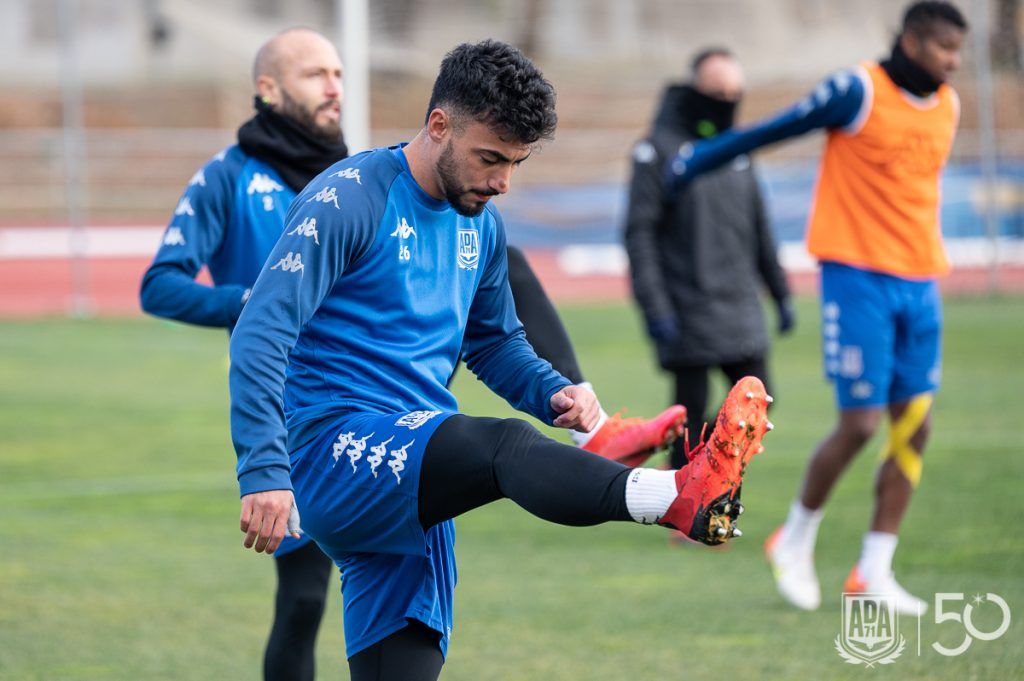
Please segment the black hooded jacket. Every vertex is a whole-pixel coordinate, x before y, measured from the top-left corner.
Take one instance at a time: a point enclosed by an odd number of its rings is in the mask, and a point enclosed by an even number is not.
[[[663,367],[714,365],[763,356],[769,347],[759,292],[765,287],[777,302],[789,297],[785,274],[780,267],[758,184],[748,156],[740,156],[728,165],[700,177],[673,196],[666,196],[663,187],[663,167],[691,137],[685,119],[683,86],[667,87],[651,133],[634,147],[625,236],[634,294],[651,329],[674,319],[680,332],[677,340],[656,342],[659,361]]]

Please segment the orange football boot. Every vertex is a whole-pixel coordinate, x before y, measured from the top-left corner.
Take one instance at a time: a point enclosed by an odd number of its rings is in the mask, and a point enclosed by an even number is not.
[[[650,420],[638,417],[623,418],[618,414],[608,417],[605,422],[589,441],[580,448],[585,450],[634,468],[642,464],[659,449],[670,445],[681,433],[687,414],[684,406],[674,405]]]
[[[727,396],[720,410],[710,437],[688,453],[689,463],[677,471],[675,477],[678,495],[658,523],[680,531],[692,540],[711,545],[721,544],[733,537],[743,536],[734,523],[744,510],[739,498],[743,475],[750,458],[764,450],[760,440],[774,426],[767,420],[767,409],[772,400],[759,379],[748,375],[736,383]]]

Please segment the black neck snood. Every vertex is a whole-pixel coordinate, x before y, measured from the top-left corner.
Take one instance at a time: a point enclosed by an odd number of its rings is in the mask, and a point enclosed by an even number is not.
[[[690,85],[682,85],[681,109],[682,119],[687,130],[697,138],[708,138],[720,133],[732,127],[734,123],[737,103],[712,97],[702,93]]]
[[[293,190],[300,191],[317,175],[331,165],[348,156],[348,150],[342,138],[337,144],[332,144],[316,136],[304,126],[290,117],[278,113],[257,97],[255,101],[256,115],[238,129],[238,142],[243,152],[269,164]]]
[[[910,58],[902,49],[898,38],[893,47],[891,57],[880,64],[892,81],[899,87],[918,97],[925,97],[935,92],[942,85],[942,81],[937,81],[925,70]]]

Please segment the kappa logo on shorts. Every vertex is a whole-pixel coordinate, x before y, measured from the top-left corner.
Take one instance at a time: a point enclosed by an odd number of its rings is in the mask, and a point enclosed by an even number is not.
[[[458,245],[457,260],[459,268],[469,270],[476,270],[479,259],[479,233],[474,229],[458,229]]]
[[[839,373],[843,378],[856,379],[862,376],[864,371],[863,354],[861,346],[843,346],[840,351],[839,364]]]
[[[367,440],[372,437],[376,433],[371,433],[371,434],[357,440],[352,440],[349,445],[349,449],[345,452],[348,457],[354,473],[357,471],[357,463],[362,457],[367,445]]]
[[[337,440],[333,446],[333,452],[334,466],[336,466],[341,457],[355,437],[355,433],[351,431],[346,433],[339,433]]]
[[[396,450],[391,450],[392,459],[388,461],[388,466],[394,474],[397,480],[397,484],[401,484],[401,477],[400,473],[405,469],[405,462],[408,458],[407,449],[414,444],[415,440],[413,440]]]
[[[433,418],[441,413],[441,411],[433,411],[421,410],[407,413],[400,418],[395,422],[395,426],[403,426],[413,430],[418,428]]]
[[[380,466],[387,453],[387,445],[395,438],[393,436],[370,448],[372,454],[367,457],[367,462],[370,463],[370,471],[375,479],[377,476],[376,469]]]

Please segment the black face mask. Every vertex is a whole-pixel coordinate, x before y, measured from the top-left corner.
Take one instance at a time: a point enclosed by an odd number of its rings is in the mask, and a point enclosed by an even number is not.
[[[682,109],[681,114],[687,130],[696,137],[701,138],[711,137],[732,127],[734,123],[738,102],[724,100],[704,94],[690,85],[683,85]]]
[[[348,151],[343,139],[334,144],[326,141],[292,118],[278,113],[257,97],[255,101],[256,115],[238,129],[238,142],[243,152],[265,162],[272,167],[293,190],[299,191],[323,170],[348,156]]]
[[[935,92],[942,85],[942,81],[936,80],[924,69],[910,58],[903,50],[898,38],[893,47],[890,59],[884,61],[880,64],[892,81],[899,87],[919,97],[925,97]]]

